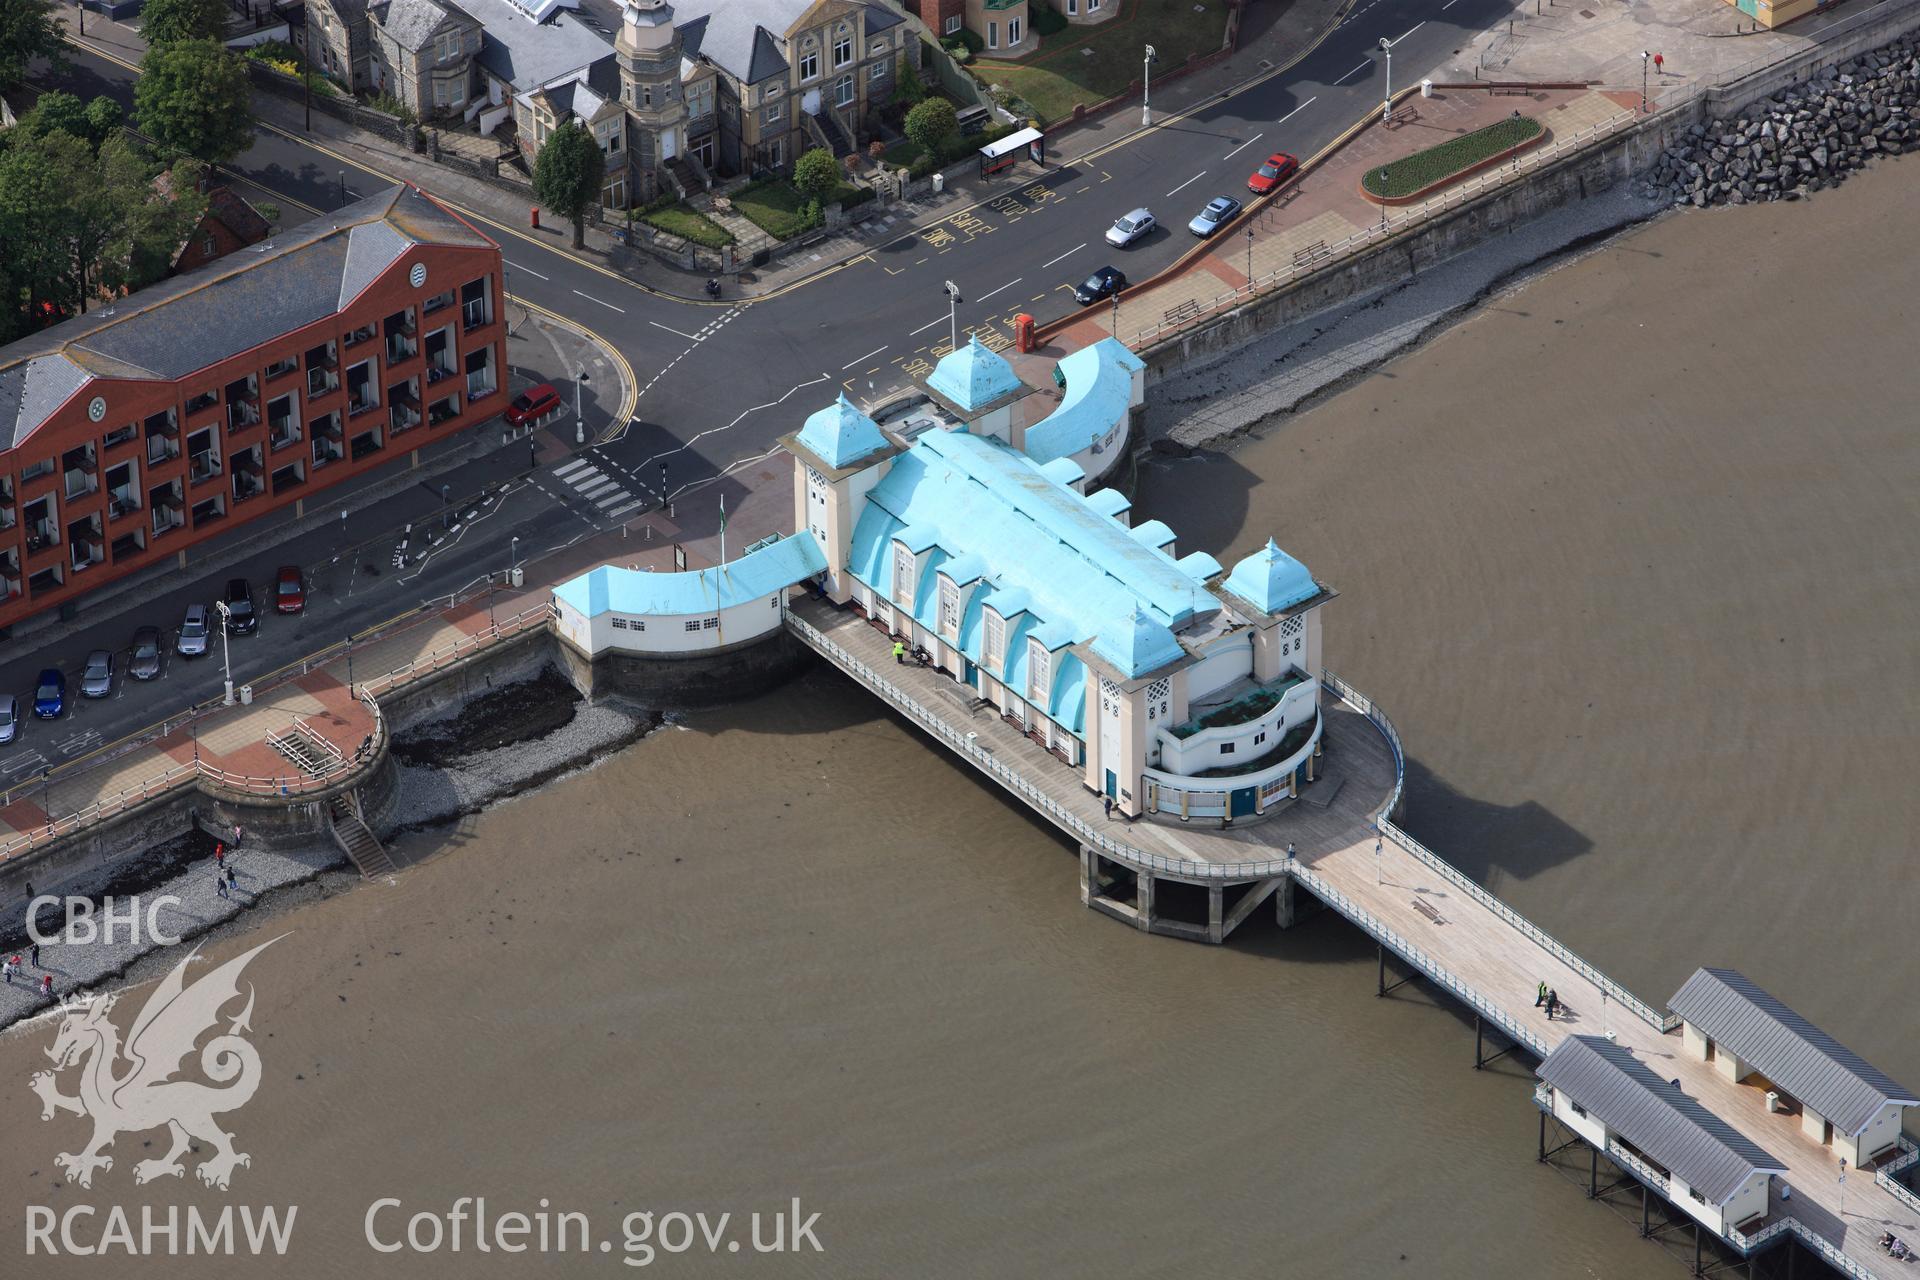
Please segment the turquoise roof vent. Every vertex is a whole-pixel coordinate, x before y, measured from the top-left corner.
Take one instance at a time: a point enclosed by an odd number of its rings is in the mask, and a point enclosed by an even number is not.
[[[834,403],[808,416],[796,440],[835,469],[847,467],[872,454],[889,447],[888,442],[874,421],[855,407],[842,392]]]
[[[1099,633],[1092,644],[1095,653],[1118,668],[1127,679],[1140,676],[1179,660],[1184,652],[1170,629],[1165,625],[1149,617],[1136,608],[1125,622]]]
[[[940,360],[927,380],[927,386],[967,413],[972,413],[1021,389],[1023,385],[1007,360],[983,345],[975,334],[966,346],[957,349]]]
[[[1236,564],[1225,583],[1226,590],[1265,613],[1271,614],[1301,603],[1319,594],[1321,589],[1305,566],[1280,548],[1270,537],[1264,547]]]

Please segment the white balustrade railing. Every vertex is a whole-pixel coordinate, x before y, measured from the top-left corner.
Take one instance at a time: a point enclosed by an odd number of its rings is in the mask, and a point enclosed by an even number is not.
[[[1389,742],[1395,758],[1396,786],[1375,820],[1381,832],[1429,868],[1607,994],[1618,1003],[1663,1033],[1678,1026],[1680,1020],[1673,1014],[1661,1015],[1623,986],[1592,965],[1389,820],[1387,816],[1397,804],[1404,784],[1405,756],[1397,731],[1376,705],[1329,670],[1323,673],[1324,686],[1370,720]]]
[[[1893,1176],[1920,1161],[1920,1149],[1903,1134],[1896,1134],[1896,1142],[1902,1151],[1900,1156],[1881,1165],[1875,1172],[1875,1182],[1910,1210],[1920,1214],[1920,1197],[1896,1180]]]
[[[1607,1145],[1607,1155],[1617,1164],[1633,1173],[1663,1195],[1671,1196],[1671,1181],[1667,1175],[1623,1147],[1617,1140],[1609,1139]]]

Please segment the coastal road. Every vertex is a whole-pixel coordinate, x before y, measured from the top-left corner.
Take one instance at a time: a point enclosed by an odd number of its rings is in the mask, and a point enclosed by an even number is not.
[[[280,561],[304,563],[317,582],[307,618],[266,618],[260,635],[235,643],[236,681],[267,670],[345,635],[484,579],[488,569],[577,541],[660,500],[662,479],[681,498],[774,449],[776,439],[843,388],[856,401],[874,401],[908,384],[950,348],[945,279],[963,290],[957,328],[997,348],[1011,343],[1011,316],[1023,310],[1044,321],[1073,311],[1070,286],[1109,262],[1138,282],[1165,268],[1195,244],[1184,223],[1215,194],[1247,199],[1246,176],[1272,150],[1308,157],[1381,100],[1386,86],[1379,39],[1394,41],[1393,82],[1408,85],[1447,61],[1478,29],[1505,21],[1513,6],[1496,0],[1361,0],[1341,24],[1299,61],[1153,126],[1079,150],[1069,136],[1042,170],[1024,162],[996,185],[993,197],[757,300],[714,302],[665,294],[569,253],[565,235],[508,226],[463,209],[504,245],[511,294],[587,326],[631,363],[641,392],[631,422],[609,423],[578,461],[539,469],[427,561],[369,577],[366,552],[334,559],[340,546],[264,545],[244,570],[263,588]],[[164,679],[79,708],[71,720],[30,726],[19,743],[0,748],[0,787],[220,692],[218,656],[211,662],[172,665]],[[253,194],[281,203],[286,225],[325,213],[403,176],[375,172],[277,129],[265,128],[232,169]],[[123,647],[137,624],[174,625],[187,600],[211,600],[225,573],[188,585],[138,609],[107,610],[53,654],[22,654],[0,664],[0,690],[28,694],[41,665],[77,668],[91,647]],[[55,84],[85,97],[104,92],[130,107],[133,67],[83,48]],[[439,511],[433,494],[411,493],[354,518],[357,530],[388,528]],[[1131,249],[1111,250],[1102,237],[1115,218],[1144,203],[1164,225]],[[437,479],[464,496],[520,467],[493,458]]]

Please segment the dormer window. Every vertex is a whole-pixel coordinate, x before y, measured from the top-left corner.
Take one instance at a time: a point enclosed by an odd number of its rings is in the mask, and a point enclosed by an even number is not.
[[[986,632],[986,640],[984,656],[988,667],[993,670],[1004,671],[1005,657],[1005,621],[998,612],[990,608],[985,612]]]
[[[960,592],[958,587],[952,580],[943,577],[940,583],[939,608],[939,628],[941,633],[951,639],[957,639],[960,619]]]
[[[1051,687],[1051,652],[1037,639],[1030,639],[1029,660],[1029,701],[1043,708],[1047,706]]]
[[[895,552],[894,595],[895,599],[911,609],[914,598],[915,556],[903,543],[895,543]]]

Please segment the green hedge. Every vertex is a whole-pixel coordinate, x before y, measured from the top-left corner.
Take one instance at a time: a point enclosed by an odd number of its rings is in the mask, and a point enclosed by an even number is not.
[[[895,167],[907,167],[911,178],[922,178],[977,153],[980,148],[1029,126],[1025,119],[1008,124],[996,125],[978,134],[968,135],[957,132],[944,140],[937,155],[928,155],[916,144],[909,140],[903,140],[890,147],[883,157],[884,162]]]
[[[1532,117],[1516,116],[1367,171],[1362,177],[1363,190],[1376,197],[1390,199],[1409,197],[1542,134],[1544,126]]]
[[[301,79],[302,54],[298,49],[282,41],[270,40],[245,49],[243,57],[259,62],[297,81]],[[340,97],[342,92],[316,69],[306,74],[311,92],[320,96],[329,97]]]
[[[727,230],[684,203],[675,202],[665,207],[656,208],[650,207],[641,214],[641,220],[663,231],[683,238],[705,247],[718,248],[734,243],[735,237]]]
[[[1067,18],[1050,4],[1043,2],[1029,7],[1034,32],[1043,37],[1052,36],[1066,30],[1069,25]]]

